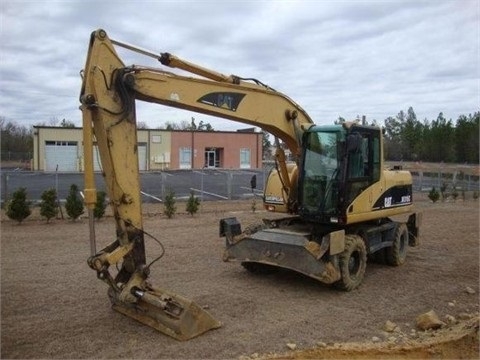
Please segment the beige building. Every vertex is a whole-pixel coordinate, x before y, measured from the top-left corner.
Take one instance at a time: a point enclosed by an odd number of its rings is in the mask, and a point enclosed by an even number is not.
[[[149,171],[173,169],[226,168],[260,168],[262,164],[262,133],[250,131],[228,132],[182,131],[178,130],[172,131],[153,129],[137,129],[139,165],[140,171]],[[83,155],[83,135],[82,128],[74,128],[35,126],[34,131],[33,170],[46,171],[78,172],[83,170],[84,166]],[[101,165],[95,145],[94,154],[94,166],[96,171],[101,171]]]

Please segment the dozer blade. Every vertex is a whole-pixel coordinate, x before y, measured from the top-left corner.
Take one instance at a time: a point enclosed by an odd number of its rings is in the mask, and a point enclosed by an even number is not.
[[[221,323],[216,320],[206,311],[200,307],[194,302],[183,297],[157,288],[146,291],[137,290],[134,295],[138,298],[138,302],[132,303],[121,301],[117,293],[109,290],[109,295],[112,302],[112,308],[117,311],[178,340],[183,341],[191,339],[209,330],[221,327]]]
[[[341,275],[337,262],[331,260],[332,249],[337,249],[333,246],[339,243],[343,244],[344,231],[332,231],[327,235],[323,236],[320,243],[309,240],[311,233],[302,226],[295,226],[295,224],[281,228],[274,227],[270,228],[260,228],[252,232],[242,232],[240,224],[236,218],[221,219],[220,226],[220,236],[226,236],[226,248],[224,254],[224,261],[235,260],[242,262],[249,271],[256,271],[263,265],[280,268],[289,269],[303,274],[323,283],[331,284],[341,279]],[[335,250],[334,255],[342,250]],[[260,263],[260,267],[254,265]]]

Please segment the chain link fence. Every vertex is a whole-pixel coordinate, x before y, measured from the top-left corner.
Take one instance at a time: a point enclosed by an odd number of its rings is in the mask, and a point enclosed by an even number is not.
[[[265,181],[268,174],[267,169],[237,170],[225,170],[204,169],[200,170],[186,170],[155,172],[144,172],[140,174],[142,202],[161,202],[170,191],[174,193],[176,200],[187,200],[191,193],[202,201],[221,200],[234,200],[250,198],[262,195]],[[74,184],[83,190],[84,182],[83,173],[57,173],[21,171],[2,171],[1,182],[1,202],[10,199],[14,191],[22,187],[26,188],[29,200],[33,202],[39,202],[43,191],[53,188],[57,191],[58,197],[62,203],[67,196],[71,185]],[[98,191],[106,191],[105,183],[101,174],[96,172],[95,177],[96,186]],[[250,184],[253,175],[257,177],[257,189],[251,189]]]
[[[275,165],[267,164],[263,169],[249,169],[239,170],[213,169],[185,170],[154,172],[144,172],[140,174],[142,198],[143,202],[161,202],[169,191],[172,191],[177,199],[182,200],[187,199],[192,193],[202,201],[221,200],[234,200],[251,198],[255,196],[261,197],[268,174]],[[2,204],[11,197],[14,191],[22,187],[26,187],[29,200],[35,202],[39,201],[43,191],[52,188],[56,189],[60,201],[64,201],[68,194],[71,185],[76,184],[80,190],[84,188],[83,173],[36,172],[17,170],[2,170],[1,177],[1,200]],[[455,189],[459,192],[479,192],[479,176],[475,173],[440,168],[435,170],[421,171],[412,171],[414,192],[429,192],[434,186],[438,191],[445,185],[449,192]],[[96,189],[105,191],[105,184],[101,173],[96,173]],[[257,188],[252,190],[249,185],[253,175],[257,177]]]
[[[460,191],[479,191],[479,175],[466,174],[460,171],[454,172],[444,172],[440,171],[428,171],[424,172],[412,171],[413,183],[414,191],[427,192],[434,188],[437,190],[443,188]]]

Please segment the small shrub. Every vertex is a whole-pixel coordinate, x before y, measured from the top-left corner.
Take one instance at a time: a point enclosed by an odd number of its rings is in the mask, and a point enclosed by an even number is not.
[[[169,190],[164,200],[164,212],[167,217],[170,218],[176,213],[175,198],[175,193],[171,190]]]
[[[197,196],[196,198],[194,195],[194,193],[195,192],[191,191],[189,198],[186,205],[186,211],[192,216],[196,213],[198,212],[200,201]]]
[[[25,219],[31,214],[30,204],[27,200],[26,188],[20,188],[14,192],[11,200],[7,203],[6,214],[10,219],[15,220],[20,224]]]
[[[106,209],[107,205],[106,200],[106,193],[103,191],[98,191],[95,206],[93,210],[94,218],[98,220],[102,218],[104,216]]]
[[[40,215],[46,218],[48,223],[51,218],[55,217],[58,213],[58,209],[56,200],[57,198],[56,190],[52,188],[47,190],[42,193],[41,197],[40,210]]]
[[[74,221],[80,217],[84,212],[84,208],[82,199],[80,199],[78,192],[78,187],[76,184],[72,184],[70,187],[69,193],[66,200],[65,208],[68,216]]]
[[[440,193],[437,191],[435,187],[433,187],[429,193],[428,196],[430,200],[434,203],[438,201],[440,197]]]

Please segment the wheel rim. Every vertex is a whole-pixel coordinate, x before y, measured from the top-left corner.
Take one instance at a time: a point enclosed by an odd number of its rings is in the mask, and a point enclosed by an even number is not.
[[[399,246],[399,253],[403,256],[405,254],[406,250],[406,236],[404,232],[400,237]]]
[[[358,251],[354,251],[351,255],[348,261],[348,270],[350,274],[351,275],[355,276],[358,272],[360,267],[360,254]]]

